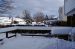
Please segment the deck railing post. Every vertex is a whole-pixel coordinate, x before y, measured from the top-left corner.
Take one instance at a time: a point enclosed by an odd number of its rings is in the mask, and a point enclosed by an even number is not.
[[[8,38],[8,32],[6,32],[6,38]]]

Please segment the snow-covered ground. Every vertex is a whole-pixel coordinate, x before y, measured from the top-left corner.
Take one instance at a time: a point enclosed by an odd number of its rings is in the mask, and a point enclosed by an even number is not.
[[[4,39],[6,37],[5,34],[6,33],[0,33],[0,39]]]
[[[15,37],[8,39],[5,38],[4,40],[4,44],[2,45],[0,45],[0,49],[75,49],[75,42],[72,42],[66,41],[62,39],[54,38],[41,37],[37,37],[33,36],[35,37],[29,36],[23,36],[17,35],[17,37]]]
[[[54,38],[40,37],[35,37],[25,36],[21,36],[18,34],[16,38],[14,37],[10,39],[6,39],[5,36],[4,32],[3,34],[0,34],[0,37],[4,39],[4,44],[2,45],[0,45],[0,49],[75,49],[75,42],[66,41],[62,39]],[[52,28],[53,32],[50,33],[55,34],[68,34],[73,32],[74,35],[75,31],[75,28],[65,27],[54,27]],[[10,28],[7,30],[12,30]],[[5,31],[3,29],[0,30]],[[5,28],[4,28],[5,30],[7,29]],[[13,26],[12,28],[14,28]],[[16,27],[15,28],[16,30]],[[11,35],[12,35],[12,34],[11,33]]]

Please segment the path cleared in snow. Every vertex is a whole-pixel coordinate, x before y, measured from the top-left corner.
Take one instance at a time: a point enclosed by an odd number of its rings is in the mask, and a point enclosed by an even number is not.
[[[41,37],[37,37],[33,36],[35,37],[29,36],[22,36],[18,35],[16,38],[14,37],[10,39],[4,39],[4,42],[6,42],[2,45],[0,45],[0,49],[75,49],[75,43],[73,42],[66,41],[62,39],[52,38]]]

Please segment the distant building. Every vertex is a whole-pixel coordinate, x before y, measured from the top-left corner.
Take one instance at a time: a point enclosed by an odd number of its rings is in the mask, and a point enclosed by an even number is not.
[[[13,22],[19,22],[17,24],[21,25],[25,25],[26,23],[24,20],[24,19],[12,17],[0,17],[0,25],[7,25],[16,24]]]
[[[64,11],[64,7],[62,6],[63,7],[59,7],[59,12],[58,10],[59,14],[59,18],[57,18],[61,21],[67,21],[67,16],[65,16]]]
[[[10,17],[0,17],[0,25],[10,25],[12,20],[11,19]]]
[[[64,8],[60,7],[59,8],[59,12],[58,10],[59,14],[59,20],[62,20],[63,16],[62,17],[63,10],[62,9]]]
[[[24,19],[18,18],[13,18],[13,21],[17,21],[19,25],[26,25],[26,21],[25,23]]]
[[[64,10],[65,14],[67,17],[67,22],[69,26],[75,26],[75,0],[64,0]]]
[[[45,18],[44,23],[48,25],[51,25],[52,23],[57,21],[57,17],[54,15],[46,15]]]

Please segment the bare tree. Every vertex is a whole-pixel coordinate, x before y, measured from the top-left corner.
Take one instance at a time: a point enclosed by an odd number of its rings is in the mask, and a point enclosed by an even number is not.
[[[31,15],[29,11],[28,10],[24,10],[23,13],[23,17],[24,15],[23,19],[31,19]]]
[[[32,18],[30,12],[28,10],[24,10],[23,13],[23,19],[25,19],[27,23],[28,24],[32,22]]]
[[[0,0],[0,14],[4,14],[9,12],[10,10],[14,8],[11,4],[12,2],[12,0]]]
[[[43,22],[44,20],[44,16],[43,12],[38,12],[34,15],[33,19],[34,18],[36,22]]]

